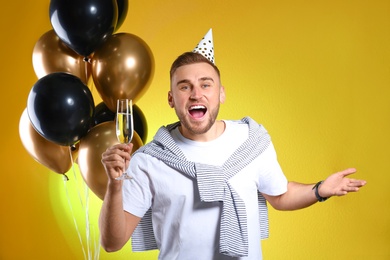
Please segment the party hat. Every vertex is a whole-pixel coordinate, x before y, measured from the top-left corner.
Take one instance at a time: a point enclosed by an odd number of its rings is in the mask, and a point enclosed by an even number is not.
[[[212,30],[211,27],[207,33],[198,44],[193,51],[193,52],[201,54],[215,64],[214,52],[213,39],[212,34]]]

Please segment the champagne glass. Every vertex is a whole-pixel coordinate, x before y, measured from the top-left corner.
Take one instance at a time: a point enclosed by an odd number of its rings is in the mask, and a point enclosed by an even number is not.
[[[129,144],[133,137],[134,128],[133,125],[133,121],[132,100],[130,99],[117,99],[116,124],[116,134],[119,142],[122,143]],[[125,166],[122,175],[116,178],[116,180],[132,179],[132,177],[127,174],[126,170],[126,166]],[[127,164],[125,160],[125,165]]]

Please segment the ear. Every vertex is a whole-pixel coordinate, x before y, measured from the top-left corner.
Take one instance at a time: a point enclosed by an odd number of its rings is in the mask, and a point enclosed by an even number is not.
[[[225,89],[222,85],[220,88],[220,102],[222,105],[225,101],[226,97],[225,93]]]
[[[173,108],[174,106],[174,102],[173,98],[172,93],[170,90],[168,93],[168,102],[170,107]]]

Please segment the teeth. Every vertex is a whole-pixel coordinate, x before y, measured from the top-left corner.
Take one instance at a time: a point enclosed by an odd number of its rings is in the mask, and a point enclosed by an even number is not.
[[[197,109],[205,109],[205,107],[201,105],[198,105],[190,107],[190,110]]]

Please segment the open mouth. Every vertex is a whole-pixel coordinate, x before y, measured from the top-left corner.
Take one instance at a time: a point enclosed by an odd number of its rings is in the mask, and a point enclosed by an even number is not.
[[[189,111],[190,115],[194,118],[202,118],[205,114],[207,112],[207,108],[205,106],[201,105],[194,105],[196,106],[191,106],[189,109]]]

